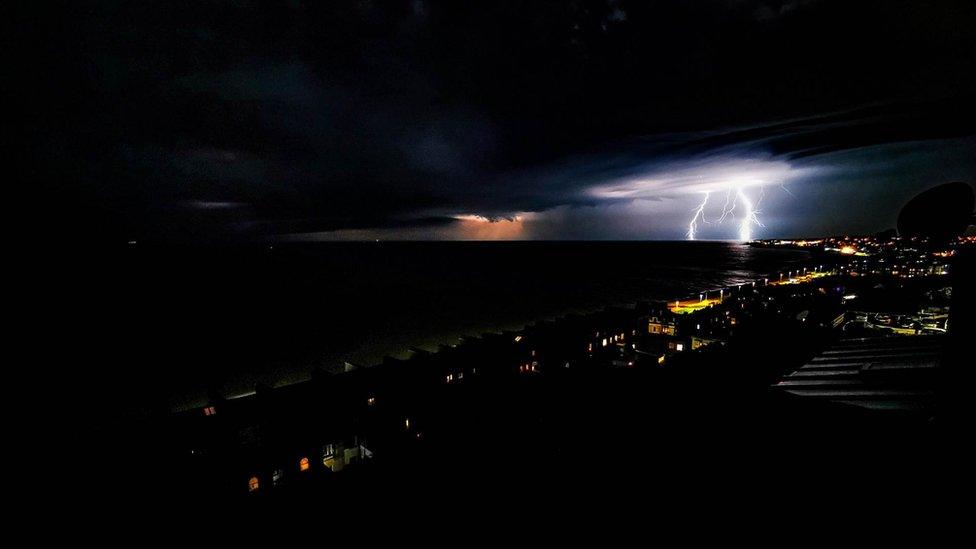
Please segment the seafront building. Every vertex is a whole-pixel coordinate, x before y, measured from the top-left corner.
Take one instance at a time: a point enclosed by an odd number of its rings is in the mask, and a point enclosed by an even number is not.
[[[850,337],[914,336],[946,330],[947,281],[937,263],[944,258],[937,253],[921,259],[905,278],[902,270],[864,269],[859,255],[838,252],[836,264],[803,266],[735,287],[704,290],[698,295],[674,302],[644,303],[541,322],[519,330],[466,338],[432,352],[416,348],[407,359],[386,358],[381,364],[334,374],[316,372],[309,382],[275,388],[259,387],[253,396],[228,400],[213,395],[208,404],[132,428],[180,480],[209,493],[260,496],[338,486],[376,474],[427,468],[449,457],[491,468],[505,468],[527,460],[566,460],[596,467],[610,458],[577,457],[569,447],[606,428],[608,420],[637,428],[640,416],[630,409],[650,397],[639,393],[670,386],[695,387],[710,376],[718,380],[731,373],[770,376],[774,389],[792,395],[925,412],[932,403],[931,371],[936,365],[937,334],[916,344],[891,341],[850,343]],[[893,349],[924,349],[911,373],[929,385],[913,383],[891,391],[900,361],[878,361]],[[634,445],[632,432],[614,429],[616,444]],[[663,393],[653,398],[682,406],[680,397]],[[885,247],[884,257],[868,256],[876,265],[891,254]],[[743,370],[743,359],[754,363],[755,371]],[[898,249],[894,256],[914,253]],[[535,426],[548,425],[545,434]]]

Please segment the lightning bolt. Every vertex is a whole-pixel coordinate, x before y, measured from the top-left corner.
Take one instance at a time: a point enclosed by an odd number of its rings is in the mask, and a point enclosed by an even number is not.
[[[741,213],[738,224],[739,241],[751,241],[754,227],[766,227],[759,218],[762,211],[761,206],[765,196],[765,187],[760,181],[758,194],[754,203],[744,190],[745,186],[729,185],[721,215],[715,220],[711,222],[707,221],[704,212],[709,200],[711,191],[704,192],[704,197],[700,204],[693,210],[693,215],[688,225],[686,236],[688,240],[695,240],[701,223],[708,224],[721,224],[727,219],[736,219],[735,210],[739,209]],[[782,189],[793,197],[793,194],[781,184]]]
[[[721,224],[729,215],[734,219],[734,212],[736,205],[736,203],[732,196],[733,187],[730,185],[727,192],[725,203],[723,206],[723,211],[717,223]]]
[[[697,227],[698,227],[698,219],[700,218],[702,223],[708,223],[704,216],[704,209],[709,199],[710,191],[705,191],[703,200],[695,210],[693,217],[689,224],[687,235],[687,240],[695,240]]]
[[[750,201],[748,197],[741,188],[737,190],[737,199],[742,202],[745,212],[739,226],[739,239],[743,241],[748,241],[752,240],[752,224],[761,227],[765,226],[758,220],[758,214],[762,212],[758,208],[764,196],[764,190],[760,186],[760,193],[755,205]]]

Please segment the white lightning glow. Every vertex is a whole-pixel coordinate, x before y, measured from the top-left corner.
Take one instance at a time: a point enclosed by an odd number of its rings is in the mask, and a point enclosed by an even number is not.
[[[687,236],[688,240],[695,240],[697,227],[698,227],[698,221],[700,218],[702,223],[708,223],[704,216],[704,210],[709,198],[710,192],[706,190],[703,200],[695,210],[693,217],[689,225]]]
[[[735,211],[738,205],[743,212],[739,224],[738,236],[741,241],[751,241],[753,227],[764,227],[758,216],[761,212],[760,206],[765,193],[764,187],[759,184],[759,196],[754,204],[744,190],[744,186],[737,186],[730,185],[727,190],[725,203],[722,207],[722,211],[715,224],[721,224],[727,219],[735,219]],[[710,193],[706,190],[704,200],[693,210],[693,216],[689,223],[688,230],[686,234],[688,240],[695,240],[697,233],[699,219],[704,223],[708,223],[705,219],[705,209]]]
[[[734,219],[734,212],[736,204],[736,200],[732,198],[733,187],[730,185],[727,192],[725,202],[722,213],[718,220],[718,224],[721,224],[726,218],[730,216]]]
[[[760,187],[760,195],[755,204],[755,206],[750,200],[741,187],[737,191],[737,196],[739,201],[743,204],[744,214],[739,226],[739,240],[744,241],[752,241],[752,226],[764,227],[758,218],[759,211],[758,207],[761,202],[763,195],[762,187]]]
[[[715,226],[724,224],[729,220],[735,220],[735,231],[739,240],[751,240],[758,228],[764,227],[761,218],[761,205],[766,185],[778,185],[788,196],[794,194],[785,186],[788,182],[799,179],[822,168],[797,167],[784,160],[764,158],[737,158],[726,154],[686,160],[665,161],[649,166],[646,171],[638,175],[624,177],[589,187],[585,193],[596,201],[637,203],[665,199],[678,199],[693,193],[698,197],[705,195],[704,200],[694,199],[697,206],[691,211],[692,216],[687,222],[686,239],[699,239],[705,231],[704,224]],[[720,209],[714,200],[710,203],[710,195],[726,190],[725,200]]]
[[[714,224],[721,224],[727,219],[735,219],[735,211],[738,207],[742,212],[738,226],[738,238],[742,241],[752,241],[754,227],[762,227],[766,226],[759,220],[759,215],[762,211],[760,207],[765,194],[765,189],[763,185],[757,185],[760,190],[754,204],[745,191],[746,185],[729,185],[727,190],[725,203],[723,204],[721,213]],[[687,239],[692,241],[696,238],[699,218],[705,224],[705,209],[710,193],[706,190],[704,199],[694,211],[687,234]]]

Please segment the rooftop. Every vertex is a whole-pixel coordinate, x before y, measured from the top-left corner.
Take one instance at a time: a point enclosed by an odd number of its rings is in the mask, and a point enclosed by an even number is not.
[[[850,339],[842,340],[775,384],[774,388],[799,396],[832,401],[872,409],[926,411],[933,407],[935,378],[940,365],[940,356],[945,337],[940,335]]]

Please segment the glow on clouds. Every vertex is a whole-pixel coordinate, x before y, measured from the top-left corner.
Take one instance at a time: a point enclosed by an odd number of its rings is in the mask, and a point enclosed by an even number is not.
[[[587,192],[591,197],[607,200],[652,199],[687,194],[702,194],[708,192],[724,191],[730,187],[737,189],[755,186],[782,185],[810,168],[799,169],[782,160],[710,158],[701,160],[667,163],[652,167],[648,172],[619,179],[615,181],[590,187]]]
[[[797,169],[784,160],[710,158],[701,160],[663,164],[645,174],[624,178],[608,184],[596,185],[588,190],[589,196],[602,200],[619,201],[657,199],[665,197],[675,198],[682,195],[693,194],[701,196],[690,213],[686,238],[694,241],[705,224],[717,224],[738,219],[738,238],[743,241],[752,240],[754,228],[764,227],[759,216],[766,186],[773,185],[780,187],[812,168]],[[725,200],[720,212],[709,201],[712,194],[725,190]],[[715,211],[714,221],[709,221],[708,209]],[[746,191],[756,187],[759,191]]]

